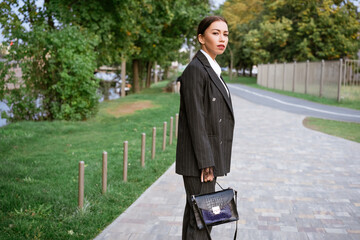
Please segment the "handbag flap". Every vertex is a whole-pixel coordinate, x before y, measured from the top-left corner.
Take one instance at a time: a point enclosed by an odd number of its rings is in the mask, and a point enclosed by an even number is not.
[[[195,196],[195,200],[199,208],[202,209],[209,211],[216,211],[217,208],[221,209],[231,201],[234,197],[234,193],[233,189],[227,189],[222,191],[214,192],[215,193],[201,195]]]

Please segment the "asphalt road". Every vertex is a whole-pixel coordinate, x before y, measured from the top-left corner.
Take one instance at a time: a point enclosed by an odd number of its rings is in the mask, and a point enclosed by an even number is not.
[[[360,111],[356,110],[320,104],[292,97],[286,96],[272,92],[250,87],[244,85],[238,84],[227,84],[232,94],[254,103],[289,112],[301,115],[334,120],[352,122],[360,123]]]

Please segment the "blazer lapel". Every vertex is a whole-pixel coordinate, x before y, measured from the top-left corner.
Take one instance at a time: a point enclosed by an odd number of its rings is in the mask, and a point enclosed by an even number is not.
[[[212,68],[205,55],[199,51],[198,51],[196,55],[200,61],[205,67],[205,68],[209,75],[211,80],[212,80],[223,96],[233,116],[233,112],[232,105],[230,95],[230,90],[229,92],[229,96],[225,88],[225,86],[219,81],[221,81],[218,77],[214,70]]]
[[[229,89],[226,84],[222,76],[220,74],[221,79],[225,84],[225,85],[229,92],[228,98],[227,101],[228,99],[228,104],[231,104],[229,105],[232,113],[233,113],[232,110],[233,112],[232,105],[231,94]],[[226,93],[227,95],[227,92]]]

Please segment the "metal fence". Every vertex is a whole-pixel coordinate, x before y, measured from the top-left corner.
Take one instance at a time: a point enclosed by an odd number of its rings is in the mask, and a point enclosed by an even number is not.
[[[360,60],[346,60],[345,62],[341,59],[336,61],[306,62],[302,62],[266,64],[260,64],[258,67],[257,83],[262,86],[271,88],[300,93],[310,94],[312,95],[340,100],[340,95],[341,83],[347,84],[358,85],[360,84],[360,79],[359,74],[360,64]]]

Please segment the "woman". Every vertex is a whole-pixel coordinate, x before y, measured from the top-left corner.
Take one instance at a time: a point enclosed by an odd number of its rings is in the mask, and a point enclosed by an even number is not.
[[[176,173],[183,175],[183,179],[187,198],[184,214],[183,223],[182,238],[187,240],[194,239],[198,240],[207,239],[206,229],[198,230],[192,208],[191,199],[191,195],[207,193],[215,191],[215,187],[216,177],[223,176],[227,174],[230,170],[231,151],[232,145],[234,122],[231,99],[229,91],[225,83],[220,76],[221,70],[215,59],[217,55],[221,54],[225,51],[228,41],[228,27],[225,19],[218,16],[210,16],[202,20],[199,25],[197,35],[198,40],[201,45],[201,50],[197,52],[193,59],[184,71],[180,79],[181,83],[180,94],[181,96],[180,105],[178,139],[176,161]]]

